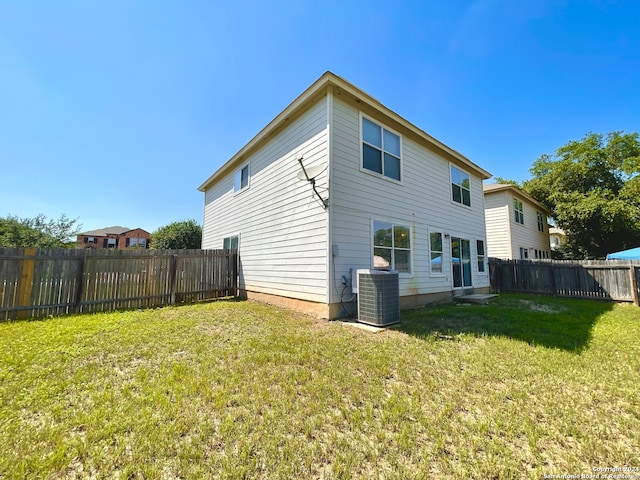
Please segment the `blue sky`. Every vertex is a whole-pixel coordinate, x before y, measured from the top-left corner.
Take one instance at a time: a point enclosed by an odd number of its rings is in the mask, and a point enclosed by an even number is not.
[[[32,217],[40,213],[56,218],[63,213],[79,220],[85,230],[117,225],[153,230],[172,221],[194,218],[202,222],[203,198],[197,187],[327,69],[361,88],[411,122],[497,176],[523,181],[536,158],[590,132],[639,131],[640,119],[640,3],[632,1],[534,1],[488,0],[466,1],[272,1],[268,2],[162,1],[0,1],[0,216]]]

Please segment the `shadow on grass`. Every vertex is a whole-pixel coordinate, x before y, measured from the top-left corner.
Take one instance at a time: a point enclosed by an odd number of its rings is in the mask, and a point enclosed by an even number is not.
[[[449,304],[402,312],[401,323],[395,329],[413,336],[424,338],[446,338],[460,334],[470,334],[480,336],[497,336],[520,340],[532,345],[537,345],[574,352],[581,352],[589,343],[593,326],[601,315],[613,308],[613,302],[553,298],[545,296],[502,294],[500,298],[487,305],[475,305]]]

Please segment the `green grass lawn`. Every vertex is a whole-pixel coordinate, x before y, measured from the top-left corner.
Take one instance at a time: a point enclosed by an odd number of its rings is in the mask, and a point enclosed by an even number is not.
[[[289,311],[251,302],[226,302],[0,324],[0,478],[187,478],[542,478],[546,475],[594,474],[594,468],[640,466],[640,307],[526,296],[503,295],[494,305],[446,306],[403,312],[401,326],[375,335],[341,323],[316,320]]]

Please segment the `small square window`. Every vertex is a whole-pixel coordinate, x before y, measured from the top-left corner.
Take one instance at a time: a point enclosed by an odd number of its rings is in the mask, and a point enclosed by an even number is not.
[[[249,186],[249,165],[247,164],[235,172],[234,179],[234,191],[236,192],[244,189]]]
[[[239,239],[237,235],[233,236],[227,237],[223,239],[223,249],[230,249],[237,250],[238,248],[239,243]]]

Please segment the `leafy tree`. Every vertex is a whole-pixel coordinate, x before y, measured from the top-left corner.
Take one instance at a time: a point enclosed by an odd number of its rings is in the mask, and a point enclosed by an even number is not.
[[[494,178],[496,184],[504,184],[513,185],[520,188],[522,187],[520,183],[514,180],[508,179],[499,176]]]
[[[81,226],[78,222],[78,219],[71,219],[63,214],[57,220],[53,219],[48,219],[44,214],[40,214],[33,218],[22,218],[10,215],[0,219],[0,246],[9,247],[39,247],[44,248],[76,246],[69,241],[79,232]]]
[[[602,258],[608,253],[640,245],[640,142],[637,133],[625,134],[621,132],[613,132],[606,135],[590,133],[580,140],[572,141],[561,147],[552,155],[543,155],[536,160],[530,170],[533,178],[524,182],[523,189],[533,197],[552,211],[552,216],[557,226],[565,231],[567,238],[565,253],[576,258]]]
[[[151,248],[156,249],[197,249],[201,248],[202,236],[202,229],[196,220],[190,220],[178,221],[159,228],[152,235]]]

